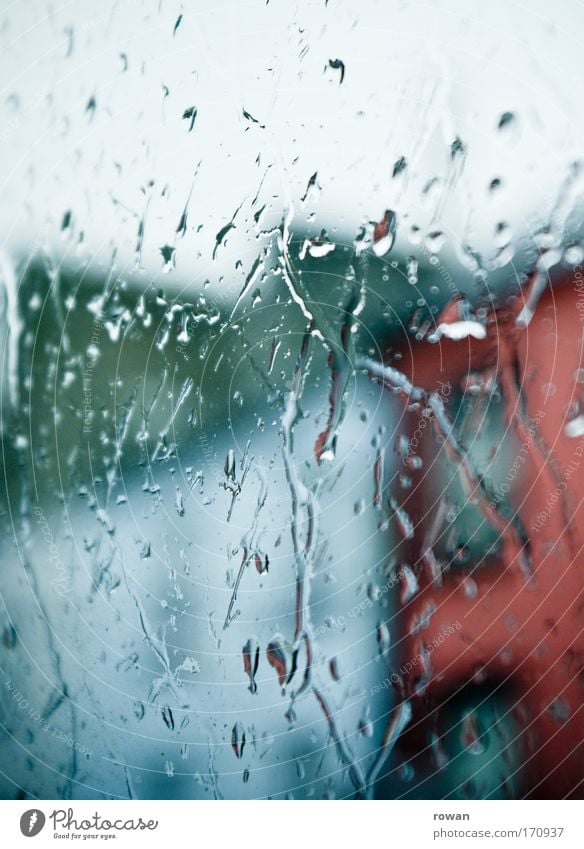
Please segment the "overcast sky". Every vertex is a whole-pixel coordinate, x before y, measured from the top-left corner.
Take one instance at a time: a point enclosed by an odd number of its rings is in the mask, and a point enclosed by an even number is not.
[[[533,215],[545,223],[571,162],[581,156],[583,134],[581,53],[582,5],[574,1],[512,3],[445,0],[429,3],[364,0],[282,0],[224,3],[218,1],[102,2],[6,2],[0,17],[0,124],[1,248],[11,256],[28,255],[40,242],[57,257],[80,255],[88,263],[109,266],[114,248],[120,270],[135,268],[139,225],[144,218],[141,263],[147,274],[162,272],[161,246],[174,246],[176,267],[163,282],[200,287],[205,278],[222,279],[223,289],[238,291],[259,250],[258,230],[280,222],[285,211],[294,208],[293,228],[327,229],[333,238],[351,241],[364,220],[378,220],[388,207],[398,214],[397,251],[406,249],[412,223],[425,232],[438,228],[492,256],[498,248],[493,236],[498,222],[506,221],[516,236],[534,227]],[[218,231],[233,219],[234,226],[212,259]],[[490,181],[501,178],[501,190],[488,193]],[[176,234],[186,207],[186,229]],[[406,168],[393,177],[401,157]],[[302,202],[313,174],[314,186]],[[460,140],[459,156],[451,153]]]

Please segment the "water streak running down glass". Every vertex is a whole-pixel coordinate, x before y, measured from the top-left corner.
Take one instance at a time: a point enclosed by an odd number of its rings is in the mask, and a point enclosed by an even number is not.
[[[416,799],[581,798],[583,791],[581,507],[584,445],[584,246],[581,220],[584,180],[578,29],[584,14],[569,4],[514,5],[331,0],[234,4],[143,2],[52,6],[38,0],[1,12],[0,405],[2,472],[0,491],[0,794],[1,798],[110,799]]]

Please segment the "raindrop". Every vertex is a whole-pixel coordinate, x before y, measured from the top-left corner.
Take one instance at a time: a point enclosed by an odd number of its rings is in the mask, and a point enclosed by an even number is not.
[[[406,157],[402,156],[394,163],[392,175],[393,178],[397,177],[405,171],[407,167],[407,162]]]
[[[486,750],[484,735],[481,733],[479,725],[479,718],[476,712],[465,713],[462,724],[461,737],[461,742],[464,747],[470,754],[477,755],[483,754]]]
[[[185,109],[182,116],[183,120],[187,120],[189,123],[188,132],[191,132],[193,130],[197,116],[197,109],[194,105]]]
[[[433,757],[438,771],[443,771],[449,765],[449,760],[442,744],[440,736],[434,731],[429,734],[430,740],[430,745]]]
[[[377,624],[376,633],[376,637],[378,649],[380,655],[385,655],[389,650],[391,642],[389,629],[386,623],[381,622]]]
[[[580,414],[565,425],[564,430],[565,435],[571,438],[577,438],[584,435],[584,414]]]
[[[162,246],[159,250],[161,255],[163,259],[163,272],[167,273],[173,270],[175,266],[175,247],[167,244]]]
[[[233,481],[235,480],[235,455],[233,449],[229,449],[226,458],[224,466],[224,471],[227,478]]]
[[[368,709],[366,709],[364,716],[360,719],[358,725],[358,729],[360,734],[367,739],[371,739],[373,735],[373,724],[370,718]]]
[[[96,100],[95,96],[91,96],[88,101],[86,105],[85,110],[89,115],[89,120],[92,120],[95,114],[96,108]]]
[[[66,233],[71,231],[72,219],[72,214],[71,210],[67,210],[64,214],[62,220],[61,227],[61,231]]]
[[[406,263],[406,270],[408,281],[411,285],[417,285],[418,281],[418,262],[414,256],[408,256]]]
[[[244,108],[242,108],[242,113],[244,118],[245,118],[252,123],[257,124],[260,128],[265,129],[265,125],[261,124],[260,121]]]
[[[314,172],[309,179],[306,188],[304,195],[301,198],[301,202],[303,203],[319,188],[317,182],[318,176],[318,172]]]
[[[494,244],[500,248],[506,247],[510,243],[512,236],[511,229],[508,223],[504,221],[499,221],[495,227],[494,240]]]
[[[397,227],[397,215],[391,210],[386,210],[383,219],[379,222],[374,224],[373,235],[373,251],[376,256],[383,256],[389,252],[393,246]]]
[[[287,666],[286,655],[279,639],[275,638],[270,641],[266,650],[266,654],[269,664],[276,670],[280,686],[284,686],[287,676]]]
[[[564,696],[560,696],[551,703],[548,709],[548,713],[554,720],[556,722],[561,725],[565,724],[570,719],[571,713],[570,701]]]
[[[445,234],[439,230],[432,230],[426,237],[424,241],[425,247],[432,253],[436,254],[440,252],[445,243],[446,239]]]
[[[342,84],[345,76],[345,65],[343,61],[337,58],[338,59],[329,59],[329,65],[332,69],[340,71],[340,75],[339,84]]]
[[[401,579],[402,589],[401,587],[400,601],[402,605],[407,603],[419,592],[419,585],[417,579],[410,566],[406,564],[400,566],[398,573]]]
[[[452,143],[450,148],[451,158],[453,159],[466,153],[466,146],[458,136]]]
[[[505,111],[500,117],[497,128],[499,130],[505,130],[511,128],[515,124],[516,120],[516,116],[511,111]]]
[[[162,710],[162,717],[165,724],[169,730],[174,730],[175,726],[174,717],[171,708],[166,705]]]
[[[246,742],[246,735],[242,724],[238,720],[233,727],[231,738],[231,746],[237,758],[241,760]]]
[[[564,260],[568,265],[573,267],[582,263],[584,259],[584,248],[579,244],[574,244],[568,247],[567,247],[564,253]]]
[[[325,256],[334,251],[336,246],[335,243],[330,241],[324,229],[323,229],[318,238],[309,239],[305,239],[299,253],[299,259],[303,260],[305,258],[307,251],[313,258],[320,258]]]
[[[340,675],[338,660],[335,656],[329,660],[329,671],[332,678],[335,682],[339,681],[341,676]]]
[[[17,641],[17,635],[15,630],[13,626],[10,624],[4,627],[2,637],[2,642],[5,648],[10,649],[14,649],[16,645]]]
[[[257,693],[257,685],[255,681],[255,676],[259,665],[260,649],[257,641],[254,637],[250,637],[244,646],[242,651],[243,659],[244,671],[249,678],[250,682],[249,690],[253,694]]]
[[[398,526],[405,540],[406,539],[413,539],[414,535],[414,526],[411,519],[407,513],[397,502],[395,498],[390,497],[389,504],[397,521]]]

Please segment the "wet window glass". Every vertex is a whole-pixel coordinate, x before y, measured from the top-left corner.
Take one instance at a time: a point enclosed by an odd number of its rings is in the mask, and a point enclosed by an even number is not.
[[[125,3],[54,5],[37,0],[1,11],[0,174],[0,329],[2,473],[0,489],[0,795],[4,798],[111,799],[499,799],[579,797],[583,783],[581,518],[584,418],[582,202],[584,183],[578,29],[584,25],[578,6],[367,2]]]

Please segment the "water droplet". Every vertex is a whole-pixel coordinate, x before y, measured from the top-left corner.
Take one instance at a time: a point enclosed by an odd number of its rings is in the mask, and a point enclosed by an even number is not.
[[[413,539],[414,535],[414,526],[412,520],[404,509],[397,503],[396,499],[392,496],[389,500],[389,504],[397,521],[398,526],[405,540],[406,539]]]
[[[246,741],[246,734],[242,724],[238,720],[233,727],[231,738],[231,746],[237,758],[242,759]]]
[[[406,263],[406,270],[408,281],[411,285],[417,285],[418,281],[418,262],[414,256],[408,256]]]
[[[476,712],[472,711],[465,714],[462,721],[461,742],[464,748],[472,755],[481,755],[487,750],[485,735],[481,732],[479,724],[479,718]]]
[[[567,697],[561,696],[551,703],[548,708],[548,713],[558,724],[563,725],[570,719],[571,711],[570,703]]]
[[[446,238],[445,234],[439,230],[433,230],[425,236],[424,243],[425,246],[432,254],[438,254],[445,244]]]
[[[167,244],[162,246],[159,250],[163,260],[163,272],[167,273],[173,270],[175,266],[175,247]]]
[[[582,245],[578,244],[574,244],[568,247],[567,247],[564,253],[564,261],[572,267],[581,264],[584,259],[584,249]]]
[[[377,624],[376,632],[376,636],[379,654],[384,656],[389,650],[391,642],[389,629],[386,623],[382,622]]]
[[[345,75],[345,65],[343,61],[337,58],[338,59],[329,59],[329,67],[335,70],[339,70],[340,72],[339,84],[343,83]]]
[[[407,603],[419,592],[419,585],[417,579],[410,566],[406,564],[400,566],[398,571],[401,581],[401,590],[400,601],[402,605]]]
[[[329,660],[329,671],[332,678],[335,682],[339,681],[341,676],[339,670],[338,660],[335,656]]]
[[[246,643],[243,648],[243,659],[244,671],[250,681],[249,691],[253,694],[257,693],[257,685],[255,681],[255,676],[259,665],[260,651],[258,643],[256,639],[252,637]]]
[[[515,124],[516,120],[516,116],[511,111],[506,111],[500,116],[497,128],[499,130],[505,130],[511,128]]]
[[[453,160],[464,155],[466,152],[466,146],[462,140],[458,136],[452,143],[450,149],[451,157]]]
[[[175,726],[174,716],[170,707],[168,706],[163,707],[161,712],[163,720],[165,724],[169,730],[174,730]]]
[[[500,248],[504,248],[510,243],[512,236],[512,232],[509,224],[505,221],[501,221],[496,224],[493,241],[495,245]]]
[[[580,414],[573,419],[565,425],[564,430],[565,435],[571,438],[577,438],[584,435],[584,414]]]
[[[266,652],[267,659],[271,666],[276,670],[280,686],[284,686],[287,676],[287,664],[285,652],[279,639],[275,637],[268,645]]]
[[[407,162],[406,157],[402,156],[395,162],[393,168],[392,177],[395,178],[400,175],[406,170],[407,166]]]
[[[373,241],[372,248],[376,256],[383,256],[389,252],[394,244],[397,226],[397,215],[391,210],[386,210],[381,221],[374,224],[373,233]]]
[[[310,256],[316,258],[320,258],[329,254],[335,250],[336,244],[329,240],[325,230],[323,229],[318,238],[309,239],[305,239],[299,253],[299,259],[302,260],[305,258],[307,251]]]
[[[193,130],[197,116],[197,106],[190,106],[184,110],[182,116],[183,120],[189,121],[188,132],[190,132]]]
[[[176,487],[175,502],[175,508],[177,513],[180,517],[184,516],[185,512],[184,501],[182,493],[178,487]]]

